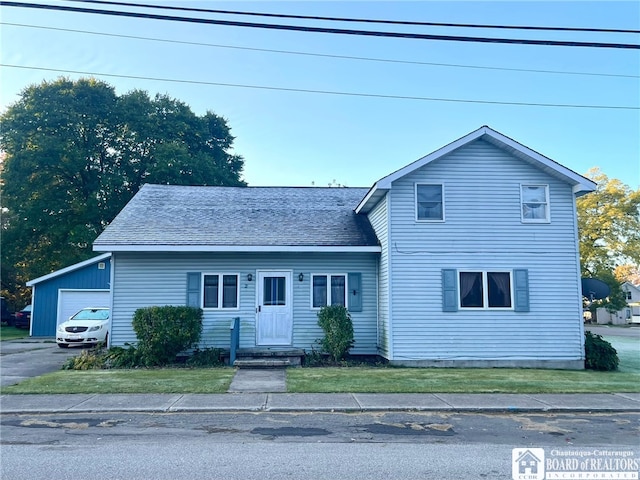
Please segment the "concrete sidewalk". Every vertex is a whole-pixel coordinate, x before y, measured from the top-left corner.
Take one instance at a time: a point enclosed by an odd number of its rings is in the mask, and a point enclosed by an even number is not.
[[[640,412],[640,393],[592,394],[384,394],[354,393],[320,394],[254,393],[228,393],[224,394],[73,394],[51,395],[0,395],[0,413],[5,414],[70,413],[105,412],[145,412],[152,413],[185,412],[356,412],[381,411],[443,411],[466,412],[620,412]]]

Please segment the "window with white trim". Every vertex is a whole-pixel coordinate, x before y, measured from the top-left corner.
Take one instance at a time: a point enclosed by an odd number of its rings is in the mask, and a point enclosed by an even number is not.
[[[513,302],[511,271],[459,271],[459,301],[460,308],[498,309],[512,308]]]
[[[444,188],[442,184],[416,184],[415,188],[416,210],[416,221],[444,221]]]
[[[204,309],[237,309],[239,302],[239,274],[203,274],[203,302],[202,304]]]
[[[339,305],[346,306],[347,277],[346,274],[313,274],[311,284],[312,308],[321,308],[328,305]]]
[[[530,223],[546,223],[550,221],[549,208],[549,196],[548,185],[521,185],[521,217],[523,222]]]

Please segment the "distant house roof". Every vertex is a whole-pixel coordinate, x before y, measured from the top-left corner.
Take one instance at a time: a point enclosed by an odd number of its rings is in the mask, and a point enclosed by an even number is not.
[[[377,181],[372,187],[356,208],[356,213],[368,213],[378,202],[391,187],[392,182],[434,161],[475,140],[482,139],[559,179],[563,180],[572,186],[574,194],[577,196],[596,190],[596,183],[529,148],[494,130],[487,126],[483,126],[461,138],[404,167]]]
[[[106,253],[92,258],[58,270],[46,275],[34,279],[27,282],[26,285],[30,287],[42,282],[49,280],[74,271],[84,267],[90,265],[101,262],[110,258],[112,254]]]
[[[234,187],[178,186],[145,184],[94,243],[94,250],[99,251],[360,251],[381,251],[376,236],[367,218],[355,214],[354,208],[367,192],[367,188]]]

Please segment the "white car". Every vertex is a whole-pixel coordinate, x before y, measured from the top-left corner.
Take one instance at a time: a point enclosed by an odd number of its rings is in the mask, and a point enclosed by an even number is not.
[[[72,345],[96,345],[99,343],[107,343],[108,338],[109,316],[109,308],[101,307],[89,307],[81,310],[69,318],[69,320],[57,326],[56,341],[59,348],[66,348]]]

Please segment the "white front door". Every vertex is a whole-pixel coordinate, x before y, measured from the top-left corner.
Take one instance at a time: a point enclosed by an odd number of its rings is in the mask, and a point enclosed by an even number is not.
[[[257,345],[265,346],[292,345],[292,276],[291,271],[258,271],[257,300],[257,325],[256,329],[257,335]]]

